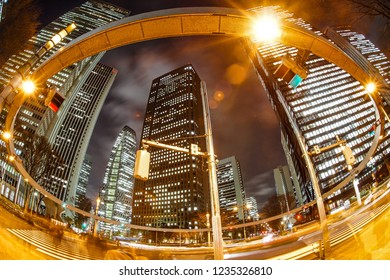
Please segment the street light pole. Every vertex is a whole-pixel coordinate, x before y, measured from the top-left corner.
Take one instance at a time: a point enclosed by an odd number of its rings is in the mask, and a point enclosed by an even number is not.
[[[236,206],[235,205],[234,210],[238,212],[239,209],[242,209],[243,223],[244,240],[246,240],[246,218],[247,214],[246,216],[247,211],[249,208],[249,206],[245,204],[246,205]],[[239,220],[239,216],[238,214],[238,218]],[[245,212],[244,210],[245,208]]]
[[[210,215],[208,212],[206,215],[207,221],[207,225],[206,225],[208,229],[211,229],[210,228]],[[210,230],[209,230],[208,231],[208,246],[210,246],[211,242]]]
[[[95,219],[94,224],[94,229],[93,236],[96,237],[97,237],[98,233],[98,221],[99,220]],[[96,203],[97,201],[96,207],[95,214],[97,217],[98,213],[99,207],[101,200],[100,201],[100,197],[99,195],[97,199]]]
[[[208,157],[207,156],[208,164],[208,169],[210,189],[211,203],[212,219],[213,241],[214,245],[214,260],[224,260],[223,248],[222,229],[221,223],[220,210],[217,179],[216,170],[216,160],[214,150],[213,139],[212,134],[210,112],[208,102],[206,83],[203,80],[201,83],[201,90],[203,109],[205,130],[206,134],[206,142]]]

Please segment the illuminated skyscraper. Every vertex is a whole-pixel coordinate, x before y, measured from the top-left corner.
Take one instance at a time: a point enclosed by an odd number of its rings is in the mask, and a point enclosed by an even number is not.
[[[87,195],[86,194],[87,188],[92,167],[92,161],[91,157],[87,154],[86,154],[81,167],[80,172],[76,193],[76,207],[78,207],[79,206],[80,198]]]
[[[255,198],[251,196],[246,198],[246,206],[247,204],[249,209],[248,211],[249,215],[248,220],[252,221],[256,221],[260,219],[259,218],[258,204]]]
[[[46,133],[56,152],[61,159],[63,164],[58,168],[47,174],[47,180],[44,186],[58,197],[69,203],[74,204],[77,195],[76,192],[81,168],[93,129],[102,106],[116,76],[117,70],[109,66],[98,63],[95,67],[89,70],[90,74],[82,79],[86,78],[83,82],[81,88],[68,97],[56,116],[55,120],[49,128]]]
[[[30,133],[34,133],[46,136],[59,154],[63,155],[64,165],[47,177],[44,185],[52,194],[69,203],[74,204],[79,172],[89,140],[90,135],[105,98],[111,85],[116,73],[115,69],[101,65],[97,65],[104,53],[101,53],[78,62],[62,70],[47,80],[47,84],[54,86],[66,98],[60,109],[56,114],[44,105],[44,95],[39,91],[33,96],[29,97],[20,110],[16,123],[16,127],[26,130]],[[56,51],[76,38],[98,27],[127,16],[130,12],[117,6],[99,0],[90,0],[66,13],[46,26],[29,40],[33,50],[26,50],[12,56],[0,70],[0,91],[6,85],[17,69],[27,62],[32,55],[59,31],[74,22],[77,28],[68,35],[45,55],[33,68],[37,67],[48,57]],[[20,146],[24,144],[16,142],[17,153],[20,153]],[[4,113],[0,119],[2,125],[4,121]],[[64,142],[68,150],[64,151]]]
[[[106,169],[104,177],[103,186],[100,195],[101,203],[99,209],[99,214],[105,218],[127,224],[131,222],[132,202],[134,183],[134,170],[136,147],[136,134],[134,130],[127,126],[125,126],[119,134],[113,146]],[[108,234],[112,234],[118,231],[122,232],[124,229],[119,225],[100,222],[100,231],[106,232]]]
[[[207,164],[203,158],[171,150],[151,147],[147,150],[151,152],[151,160],[149,178],[146,182],[136,180],[133,205],[133,224],[140,225],[158,227],[197,228],[196,216],[198,212],[205,213],[210,206],[208,177],[206,172]],[[185,65],[153,80],[147,105],[141,139],[154,140],[171,145],[189,149],[191,144],[197,144],[202,151],[206,151],[204,120],[201,92],[203,88],[199,77],[192,65]]]
[[[297,49],[276,43],[255,44],[249,39],[245,44],[247,52],[251,54],[252,61],[266,89],[270,101],[279,118],[281,124],[283,143],[288,160],[290,170],[294,173],[301,189],[301,199],[297,197],[297,202],[305,203],[313,200],[315,195],[307,170],[298,141],[303,141],[308,151],[314,150],[316,146],[320,148],[336,143],[337,136],[344,141],[351,147],[356,159],[355,166],[363,160],[373,141],[373,136],[370,132],[375,120],[373,104],[365,97],[367,93],[364,87],[345,71],[323,59],[312,54],[309,55],[304,65],[307,69],[308,77],[299,85],[295,88],[291,86],[284,80],[276,78],[274,74],[283,59],[287,54],[292,58],[296,58],[298,54]],[[390,65],[388,59],[368,40],[362,35],[352,31],[347,26],[334,29],[328,29],[323,35],[331,41],[335,42],[359,64],[374,68],[389,81],[389,73]],[[322,193],[329,191],[344,180],[350,174],[340,146],[338,146],[311,157]],[[389,123],[385,122],[386,133],[380,144],[377,152],[368,165],[356,178],[360,189],[371,186],[373,174],[377,177],[388,173],[385,163],[385,157],[390,153]],[[343,205],[344,201],[354,195],[351,182],[327,199],[326,204],[329,210]],[[279,15],[287,20],[292,21],[304,28],[313,30],[311,26],[300,19],[294,19],[291,14],[279,10]],[[301,136],[297,137],[292,128],[293,126],[297,128]]]
[[[275,169],[274,170],[274,176],[276,188],[276,195],[278,196],[282,196],[286,198],[286,204],[289,210],[295,208],[296,204],[293,200],[292,202],[292,197],[297,197],[291,174],[290,173],[288,166],[281,166]]]
[[[225,212],[229,215],[239,220],[243,220],[246,218],[248,210],[246,206],[246,196],[242,178],[241,170],[240,165],[236,158],[233,156],[220,160],[217,165],[217,172],[218,192],[219,196],[220,206],[221,213]]]

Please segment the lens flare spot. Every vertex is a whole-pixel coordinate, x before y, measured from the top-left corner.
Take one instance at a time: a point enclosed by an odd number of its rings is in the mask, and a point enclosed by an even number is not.
[[[222,91],[218,90],[216,92],[215,90],[214,97],[213,95],[215,101],[220,102],[223,100],[224,100],[225,96],[225,95]]]
[[[214,99],[210,99],[212,100],[209,100],[209,105],[210,109],[217,109],[218,107],[218,101],[217,103]]]
[[[243,83],[247,76],[247,72],[246,68],[238,64],[234,64],[230,66],[229,66],[226,72],[226,77],[229,82],[234,85],[239,85]]]

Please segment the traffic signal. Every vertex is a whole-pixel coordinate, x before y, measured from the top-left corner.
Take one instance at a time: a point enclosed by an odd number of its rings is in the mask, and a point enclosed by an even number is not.
[[[375,133],[376,126],[374,125],[371,127],[370,128],[368,134],[371,136],[373,136]]]
[[[54,112],[58,112],[59,108],[65,99],[60,93],[56,92],[53,98],[49,104],[49,108],[53,110]]]
[[[302,81],[303,79],[307,78],[307,72],[305,68],[293,60],[293,59],[289,54],[282,59],[282,62],[273,74],[277,78],[283,79],[285,81],[292,87],[295,89]]]
[[[53,87],[48,88],[47,92],[47,96],[45,100],[45,105],[55,112],[59,112],[58,111],[62,103],[64,102],[65,98],[57,91],[56,87],[52,86]]]
[[[298,221],[302,221],[303,219],[303,218],[302,214],[298,213],[295,214],[295,219]]]

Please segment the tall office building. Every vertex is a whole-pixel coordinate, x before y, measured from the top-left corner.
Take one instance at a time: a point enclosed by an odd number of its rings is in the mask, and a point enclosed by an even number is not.
[[[151,154],[149,178],[146,182],[136,180],[134,193],[132,223],[138,225],[157,227],[197,228],[196,216],[198,212],[205,213],[211,207],[209,201],[210,194],[205,159],[177,151],[150,147],[148,150]],[[185,65],[153,80],[147,105],[141,138],[157,141],[171,145],[189,149],[191,144],[197,144],[202,151],[206,151],[202,91],[205,91],[204,85],[192,65]]]
[[[62,162],[60,166],[56,169],[47,174],[44,186],[52,193],[64,201],[73,204],[75,203],[77,186],[82,165],[93,129],[102,106],[116,76],[117,70],[109,66],[98,63],[87,76],[80,89],[69,96],[47,130],[46,134],[49,140]]]
[[[81,198],[86,196],[86,193],[90,175],[91,174],[92,166],[92,159],[90,155],[86,154],[83,161],[80,171],[80,173],[76,191],[76,204],[75,202],[76,207],[79,207]]]
[[[217,178],[219,199],[220,205],[220,209],[221,213],[226,213],[229,217],[229,218],[241,220],[241,221],[247,218],[248,212],[246,201],[246,196],[242,178],[241,170],[240,165],[235,156],[232,156],[227,158],[220,160],[217,165]]]
[[[260,219],[259,214],[258,208],[258,204],[255,197],[251,196],[246,198],[246,205],[250,206],[249,207],[248,213],[249,215],[248,220],[252,221],[256,221]]]
[[[373,105],[365,96],[367,93],[364,87],[346,72],[335,65],[310,53],[304,65],[308,71],[308,77],[299,85],[295,88],[288,85],[286,81],[277,78],[273,75],[281,63],[283,57],[287,55],[294,59],[299,55],[297,49],[276,43],[268,43],[259,45],[253,44],[254,40],[247,40],[245,45],[248,52],[252,54],[252,61],[265,88],[272,106],[277,114],[280,120],[285,150],[289,161],[289,167],[297,176],[301,190],[301,196],[304,203],[315,199],[314,192],[298,142],[303,141],[308,151],[312,151],[316,145],[321,148],[336,143],[337,136],[346,141],[351,148],[356,159],[355,165],[361,162],[373,142],[373,136],[369,133],[375,121]],[[361,64],[374,66],[389,82],[389,61],[373,44],[362,35],[352,31],[345,27],[330,29],[323,36],[331,41],[335,42],[352,57]],[[312,156],[312,160],[322,193],[325,193],[340,183],[349,173],[346,161],[339,146]],[[383,168],[386,156],[390,150],[389,125],[386,121],[385,127],[386,133],[380,144],[377,152],[368,165],[357,177],[361,189],[372,182],[372,173],[387,172]],[[343,205],[344,200],[354,195],[352,182],[328,198],[325,204],[329,210]],[[294,22],[304,28],[314,30],[311,26],[300,19],[294,19],[291,14],[275,9],[285,20]],[[292,126],[297,127],[302,138],[297,137],[292,130]],[[254,9],[261,12],[262,8]]]
[[[293,184],[292,176],[291,175],[288,166],[279,166],[279,167],[273,170],[274,174],[275,183],[276,189],[276,195],[285,197],[286,201],[286,205],[289,209],[293,209],[297,205],[297,201],[295,201],[291,198],[297,198],[295,187]]]
[[[113,146],[106,169],[103,182],[103,186],[100,194],[101,203],[99,209],[99,215],[111,220],[118,221],[122,223],[127,224],[131,222],[132,202],[134,187],[134,170],[136,147],[136,134],[134,130],[127,126],[125,126],[120,132]],[[100,230],[110,235],[119,232],[123,233],[126,230],[119,225],[100,222]]]
[[[68,141],[68,147],[72,155],[65,154],[66,171],[57,170],[53,177],[48,177],[45,185],[48,186],[49,191],[61,199],[73,204],[76,192],[68,190],[75,190],[78,179],[77,169],[79,170],[88,144],[90,133],[109,88],[108,80],[112,81],[114,71],[102,65],[96,66],[103,54],[102,53],[78,62],[62,70],[48,79],[47,83],[56,87],[65,98],[61,110],[56,114],[44,105],[44,95],[39,91],[33,96],[29,97],[22,107],[17,118],[16,126],[29,132],[47,136],[52,144],[57,145],[61,141]],[[42,58],[33,68],[37,67],[50,55],[74,39],[98,27],[126,16],[130,13],[126,10],[111,4],[96,0],[91,0],[71,10],[49,24],[40,31],[29,41],[32,46],[31,50],[26,50],[12,56],[0,70],[0,91],[7,84],[17,69],[26,63],[34,53],[59,31],[74,22],[77,27]],[[93,79],[101,81],[103,72],[110,77],[105,84],[100,83],[94,90]],[[16,142],[17,154],[24,144]],[[70,109],[72,111],[73,121],[66,117]],[[4,123],[4,114],[1,114],[0,122]],[[87,79],[90,84],[83,87]],[[80,139],[74,142],[78,134]],[[78,109],[80,114],[76,113]]]
[[[5,7],[8,1],[9,0],[0,0],[0,22],[1,22],[5,15],[5,9],[6,11]]]

